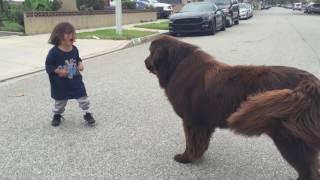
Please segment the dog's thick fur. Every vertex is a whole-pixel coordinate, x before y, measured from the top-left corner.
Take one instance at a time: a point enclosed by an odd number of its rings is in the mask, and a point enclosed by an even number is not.
[[[170,36],[162,36],[152,42],[150,48],[150,54],[145,61],[146,68],[158,77],[160,85],[163,88],[176,113],[182,118],[186,139],[186,148],[184,153],[176,155],[174,159],[179,162],[186,163],[199,159],[204,153],[208,149],[210,138],[216,128],[230,128],[237,133],[249,136],[255,136],[265,133],[272,139],[284,158],[294,167],[299,174],[299,180],[320,180],[319,170],[318,151],[320,147],[320,81],[310,73],[295,68],[279,66],[232,66],[220,62],[197,47],[180,41]]]

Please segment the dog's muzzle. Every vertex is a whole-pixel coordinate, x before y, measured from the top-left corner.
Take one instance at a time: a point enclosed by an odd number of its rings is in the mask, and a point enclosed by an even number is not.
[[[145,61],[145,65],[148,70],[152,73],[154,73],[154,68],[148,60],[147,58]]]

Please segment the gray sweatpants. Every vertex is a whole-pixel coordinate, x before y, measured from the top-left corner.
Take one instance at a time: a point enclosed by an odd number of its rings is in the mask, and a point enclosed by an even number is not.
[[[63,114],[65,110],[65,108],[67,104],[68,100],[55,100],[54,108],[53,109],[53,113],[56,114]],[[80,109],[81,108],[84,113],[88,113],[89,112],[90,102],[88,97],[82,97],[78,99],[77,100],[79,104]]]

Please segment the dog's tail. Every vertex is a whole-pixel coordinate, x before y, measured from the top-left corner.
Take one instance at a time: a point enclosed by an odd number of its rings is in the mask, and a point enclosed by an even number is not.
[[[272,134],[272,132],[276,130],[281,131],[285,131],[289,134],[299,139],[316,148],[320,148],[320,81],[306,80],[299,84],[297,88],[293,90],[286,89],[280,90],[274,90],[259,94],[250,97],[241,105],[239,109],[228,118],[228,126],[237,133],[243,134],[249,136],[260,135],[263,133]]]

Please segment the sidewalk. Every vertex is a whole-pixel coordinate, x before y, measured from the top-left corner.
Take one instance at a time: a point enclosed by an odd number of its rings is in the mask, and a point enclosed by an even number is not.
[[[47,42],[51,34],[41,34],[43,35],[25,36],[8,36],[0,37],[0,82],[6,79],[27,74],[38,71],[43,70],[46,56],[49,50],[52,46]],[[122,48],[126,46],[130,41],[124,40],[90,40],[78,39],[75,44],[78,48],[82,58],[87,58],[98,55],[102,53],[111,52]],[[131,25],[127,25],[122,28],[126,29],[138,29],[132,27],[137,24],[133,24]],[[98,30],[96,29],[79,30],[79,32]],[[161,33],[162,31],[148,29],[147,31],[153,31]],[[113,27],[107,27],[105,28],[98,28],[98,29],[115,28]],[[140,30],[146,30],[145,28]]]

